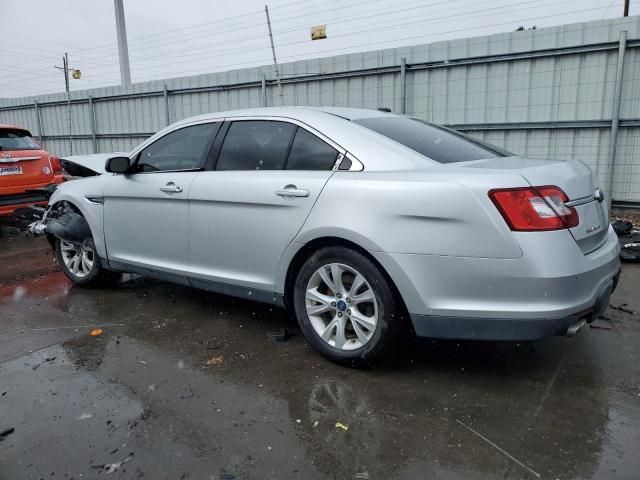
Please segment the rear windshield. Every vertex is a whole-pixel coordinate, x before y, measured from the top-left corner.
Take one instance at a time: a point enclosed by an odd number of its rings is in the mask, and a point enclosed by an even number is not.
[[[28,131],[17,129],[0,129],[0,151],[27,150],[38,150],[41,148],[37,142],[33,139]]]
[[[383,135],[439,163],[450,163],[493,158],[498,157],[511,156],[511,154],[498,148],[473,139],[456,131],[433,125],[419,120],[406,117],[379,117],[375,118],[359,119],[353,121]]]

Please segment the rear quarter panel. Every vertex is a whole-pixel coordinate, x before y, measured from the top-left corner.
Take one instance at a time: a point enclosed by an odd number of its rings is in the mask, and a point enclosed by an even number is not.
[[[487,196],[488,190],[505,186],[526,186],[525,180],[520,175],[506,175],[499,177],[484,174],[466,177],[463,184],[458,174],[441,172],[435,171],[378,172],[338,172],[330,179],[295,242],[304,243],[323,236],[334,236],[353,241],[371,252],[490,258],[519,258],[522,252],[512,233]]]

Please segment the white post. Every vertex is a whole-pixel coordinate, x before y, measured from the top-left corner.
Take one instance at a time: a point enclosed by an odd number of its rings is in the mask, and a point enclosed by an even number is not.
[[[121,83],[124,86],[131,86],[131,80],[129,60],[127,39],[124,10],[122,0],[114,0],[117,34],[118,47],[120,67]]]

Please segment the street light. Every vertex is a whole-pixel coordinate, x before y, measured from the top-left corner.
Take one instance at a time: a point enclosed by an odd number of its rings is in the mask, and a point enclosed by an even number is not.
[[[65,53],[63,59],[63,67],[55,66],[53,67],[62,71],[63,71],[65,82],[65,87],[67,98],[67,109],[68,125],[69,143],[70,155],[73,155],[72,128],[72,120],[71,103],[69,83],[69,72],[68,55],[69,54]],[[75,79],[81,79],[81,70],[74,68],[72,71],[72,77]]]

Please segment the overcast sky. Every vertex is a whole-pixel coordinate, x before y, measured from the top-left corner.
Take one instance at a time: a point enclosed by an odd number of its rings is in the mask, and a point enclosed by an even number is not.
[[[279,63],[308,58],[512,31],[520,25],[541,27],[622,16],[622,0],[304,0],[268,0]],[[124,0],[132,79],[137,82],[268,64],[272,62],[264,11],[265,0]],[[16,97],[64,91],[64,77],[53,65],[62,65],[61,57],[66,50],[69,54],[70,66],[82,70],[82,80],[70,80],[72,90],[113,85],[120,83],[113,0],[0,0],[0,97]],[[310,41],[310,26],[327,23],[328,40]],[[640,0],[631,0],[630,15],[640,14]]]

